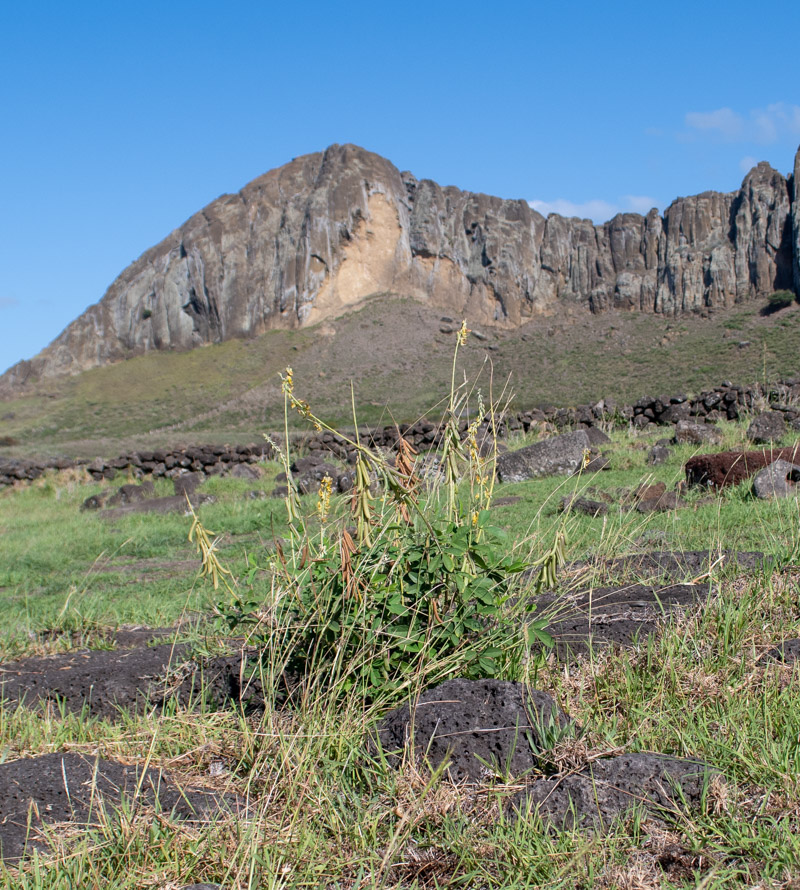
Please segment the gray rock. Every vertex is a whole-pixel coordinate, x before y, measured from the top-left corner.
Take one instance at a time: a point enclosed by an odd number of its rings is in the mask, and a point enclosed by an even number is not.
[[[593,517],[604,516],[608,514],[608,504],[577,496],[567,496],[561,499],[561,508],[562,512],[566,512],[570,511]]]
[[[785,641],[767,652],[756,662],[757,665],[762,666],[772,663],[794,664],[795,662],[800,661],[800,639],[791,639]]]
[[[232,468],[228,474],[234,478],[254,480],[261,478],[261,470],[257,467],[249,464],[237,463]]]
[[[795,465],[779,459],[758,472],[753,479],[753,492],[757,498],[762,499],[782,498],[797,495],[800,490],[798,486],[800,479],[800,466]]]
[[[468,316],[476,326],[516,326],[534,315],[581,307],[597,312],[612,308],[675,315],[765,298],[777,289],[790,288],[797,273],[800,218],[790,205],[789,182],[764,162],[749,171],[738,191],[726,194],[708,192],[674,201],[661,217],[655,207],[645,216],[624,212],[599,226],[586,219],[541,216],[525,200],[507,200],[447,187],[400,172],[389,161],[353,145],[333,145],[323,152],[303,156],[250,182],[240,192],[218,198],[123,270],[100,301],[89,308],[34,359],[18,363],[0,378],[0,388],[24,386],[27,381],[79,371],[157,349],[187,349],[210,343],[323,320],[340,306],[344,290],[351,306],[382,290],[401,293],[446,307],[456,317]],[[355,262],[366,272],[355,287],[350,272]]]
[[[597,760],[578,772],[541,779],[534,782],[512,800],[511,806],[521,817],[536,809],[543,821],[559,828],[583,827],[606,828],[617,818],[635,807],[642,807],[651,819],[663,823],[680,814],[687,808],[692,812],[699,812],[707,780],[720,773],[701,761],[670,757],[658,754],[637,753]]]
[[[594,446],[606,444],[611,444],[611,439],[602,430],[597,427],[588,427],[585,431],[591,445]]]
[[[572,722],[547,693],[527,689],[523,684],[489,679],[476,681],[455,678],[423,693],[413,708],[402,706],[386,716],[376,731],[382,749],[396,764],[400,753],[413,741],[415,755],[426,759],[434,768],[447,761],[449,777],[454,781],[479,781],[492,771],[519,777],[536,766],[538,752],[548,746],[547,735],[550,730],[557,732]]]
[[[669,459],[671,452],[669,448],[661,445],[656,445],[648,452],[648,463],[651,465],[658,465],[664,463]]]
[[[757,444],[768,444],[780,440],[786,432],[786,424],[782,413],[775,411],[769,411],[761,414],[754,418],[747,430],[747,438]]]
[[[513,452],[508,452],[498,457],[497,464],[497,477],[502,482],[517,482],[541,476],[573,473],[582,465],[585,453],[590,450],[590,442],[585,430],[577,431],[537,442]]]
[[[659,416],[659,420],[662,424],[675,423],[681,420],[688,420],[690,415],[691,405],[687,400],[683,402],[669,405]]]
[[[175,495],[186,495],[191,496],[195,491],[205,480],[205,474],[201,472],[187,472],[173,477],[173,485]]]
[[[698,423],[686,420],[680,420],[675,427],[675,441],[678,443],[686,443],[696,445],[717,444],[721,444],[722,440],[722,436],[720,432],[710,425]]]

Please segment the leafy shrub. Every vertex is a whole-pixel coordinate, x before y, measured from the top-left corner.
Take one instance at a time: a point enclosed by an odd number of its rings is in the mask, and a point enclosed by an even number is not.
[[[786,308],[794,302],[796,298],[794,293],[788,290],[780,290],[771,294],[768,299],[768,306],[773,309],[777,309]]]
[[[330,430],[357,453],[355,479],[347,510],[332,503],[330,478],[322,479],[315,509],[305,516],[293,481],[288,446],[280,452],[288,482],[287,507],[289,543],[278,545],[266,568],[273,582],[270,602],[246,599],[215,562],[211,540],[195,527],[212,578],[224,581],[233,598],[219,607],[232,627],[254,624],[251,636],[276,675],[294,676],[302,687],[322,685],[336,694],[356,692],[367,698],[396,693],[412,684],[437,682],[449,676],[492,677],[523,659],[531,642],[549,642],[541,621],[531,620],[529,598],[514,595],[514,580],[530,563],[516,556],[503,530],[491,526],[489,509],[495,472],[496,438],[488,456],[482,458],[478,440],[479,427],[494,429],[495,408],[487,413],[479,396],[477,413],[462,442],[458,420],[467,410],[466,384],[455,387],[458,351],[469,331],[462,324],[454,355],[450,395],[442,432],[438,480],[430,487],[418,476],[416,451],[399,435],[393,460],[330,428],[295,393],[291,368],[283,375],[286,444],[289,410],[296,410],[317,429]],[[537,563],[540,582],[550,582],[561,553],[561,540]],[[251,577],[261,568],[253,559]]]

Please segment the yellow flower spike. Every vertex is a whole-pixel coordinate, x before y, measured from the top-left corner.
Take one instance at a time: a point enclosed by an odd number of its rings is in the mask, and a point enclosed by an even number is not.
[[[457,334],[457,341],[459,346],[463,346],[466,345],[468,335],[471,331],[467,327],[466,319],[464,319],[460,328]]]
[[[330,504],[332,493],[332,478],[326,474],[321,481],[318,494],[317,512],[321,521],[325,522],[330,508]]]

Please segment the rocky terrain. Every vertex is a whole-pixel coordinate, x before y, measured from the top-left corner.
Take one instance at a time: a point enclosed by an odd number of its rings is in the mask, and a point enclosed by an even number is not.
[[[675,200],[661,217],[654,208],[645,216],[626,212],[601,225],[552,215],[545,219],[523,200],[508,200],[442,186],[398,170],[387,160],[353,145],[334,145],[323,152],[304,156],[251,182],[235,195],[222,195],[124,270],[104,295],[34,359],[17,364],[0,379],[0,387],[10,392],[32,381],[86,370],[154,350],[182,350],[235,338],[250,338],[273,328],[300,328],[338,316],[374,296],[399,293],[482,324],[509,330],[539,316],[560,316],[574,311],[632,310],[673,316],[722,308],[800,286],[800,204],[797,199],[798,163],[788,179],[762,162],[748,173],[738,191],[726,194],[711,192]]]

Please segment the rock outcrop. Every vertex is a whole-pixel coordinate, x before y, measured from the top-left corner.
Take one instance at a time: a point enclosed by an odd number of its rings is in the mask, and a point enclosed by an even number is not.
[[[253,336],[273,327],[295,327],[333,317],[369,297],[389,291],[415,297],[477,322],[512,327],[532,317],[580,307],[596,312],[614,309],[680,314],[766,297],[777,289],[800,289],[800,213],[795,176],[787,179],[764,162],[751,169],[737,193],[708,192],[674,201],[663,215],[623,213],[603,224],[551,215],[546,219],[522,200],[507,200],[447,187],[403,173],[382,157],[351,145],[333,145],[324,152],[303,156],[254,180],[236,194],[219,197],[124,270],[107,291],[38,356],[13,367],[0,380],[7,387],[38,378],[76,372],[152,350],[184,349],[232,338]]]

